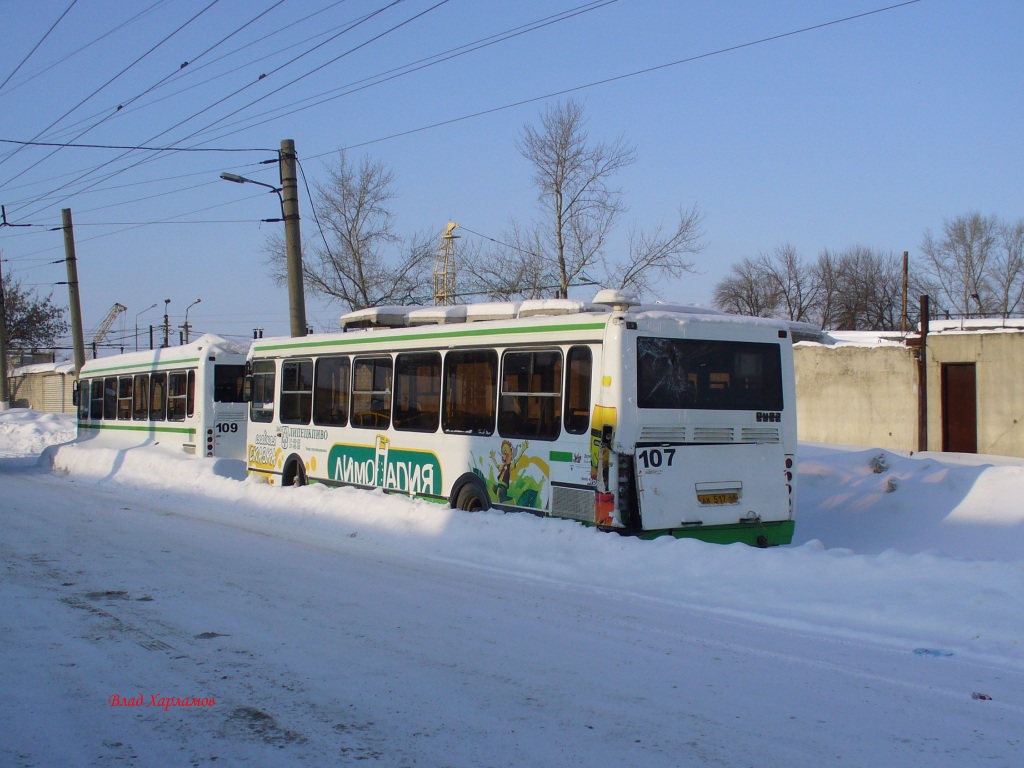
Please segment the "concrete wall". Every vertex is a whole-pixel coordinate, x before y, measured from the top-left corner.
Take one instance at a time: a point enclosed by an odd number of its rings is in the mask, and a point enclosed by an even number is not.
[[[799,440],[886,448],[894,450],[917,451],[918,373],[914,349],[892,344],[876,346],[828,346],[801,343],[794,348],[797,392],[798,430]],[[942,396],[942,364],[975,363],[977,405],[977,450],[982,454],[1024,457],[1024,331],[992,331],[982,332],[943,332],[929,335],[927,345],[928,451],[943,450]]]
[[[798,436],[801,441],[833,443],[906,450],[917,450],[917,366],[913,350],[897,345],[875,346],[830,346],[799,344],[794,348],[797,394]]]
[[[37,365],[16,369],[8,379],[10,407],[29,408],[42,412],[55,412],[74,413],[76,409],[72,402],[72,392],[75,379],[73,368],[65,365]]]
[[[928,390],[929,398],[928,450],[940,451],[943,445],[942,416],[941,366],[945,363],[975,363],[977,396],[978,453],[1024,457],[1024,333],[1017,331],[931,334],[928,340]]]

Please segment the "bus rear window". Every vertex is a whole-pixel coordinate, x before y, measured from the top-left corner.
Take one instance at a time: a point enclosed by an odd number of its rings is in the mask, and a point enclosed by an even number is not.
[[[738,410],[783,411],[780,345],[768,343],[638,337],[637,342],[637,386],[639,407],[654,409]]]
[[[245,373],[245,366],[241,364],[215,364],[214,369],[214,401],[224,403],[239,403],[244,401],[243,392],[243,385]]]

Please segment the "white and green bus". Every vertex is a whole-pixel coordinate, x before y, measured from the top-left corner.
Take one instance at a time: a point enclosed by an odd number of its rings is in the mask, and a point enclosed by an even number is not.
[[[126,448],[154,444],[176,447],[199,456],[245,459],[245,426],[247,406],[242,397],[247,348],[212,334],[207,334],[187,345],[129,353],[90,360],[83,365],[74,393],[78,414],[78,441],[106,447]]]
[[[665,534],[763,546],[790,543],[793,533],[796,436],[792,342],[786,324],[661,304],[641,305],[620,291],[601,291],[593,302],[551,300],[441,307],[377,307],[342,316],[342,332],[255,341],[250,349],[246,387],[249,402],[247,459],[248,473],[285,486],[312,482],[373,488],[434,500],[464,510],[503,509],[576,520],[599,528],[647,537]]]

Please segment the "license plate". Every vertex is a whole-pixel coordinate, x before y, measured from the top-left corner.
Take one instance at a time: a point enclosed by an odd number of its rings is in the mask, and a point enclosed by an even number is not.
[[[739,502],[739,493],[705,493],[697,495],[698,502],[703,505],[715,505],[734,504]]]

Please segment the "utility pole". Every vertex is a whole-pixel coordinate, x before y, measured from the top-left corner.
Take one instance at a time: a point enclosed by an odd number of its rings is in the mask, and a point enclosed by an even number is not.
[[[929,296],[923,294],[920,298],[920,346],[917,351],[918,375],[918,451],[928,451],[928,390],[927,386],[928,374],[927,345],[930,328],[930,301]]]
[[[901,327],[901,335],[905,338],[907,333],[908,317],[907,312],[908,306],[909,269],[908,263],[909,256],[908,251],[904,251],[902,262],[903,275],[902,298]]]
[[[307,327],[305,310],[297,179],[297,159],[294,140],[281,140],[281,148],[279,153],[282,213],[285,229],[287,276],[290,313],[291,336],[296,337],[307,336]]]
[[[0,258],[0,411],[8,410],[9,402],[7,361],[7,340],[6,317],[2,268],[2,258]]]
[[[62,212],[62,227],[64,235],[67,277],[69,294],[69,311],[70,309],[75,372],[77,378],[85,361],[85,353],[77,267],[76,252],[71,209],[65,208]]]
[[[169,347],[169,332],[170,328],[169,323],[168,307],[171,300],[169,299],[165,299],[164,328],[164,342],[162,346],[165,348]]]

